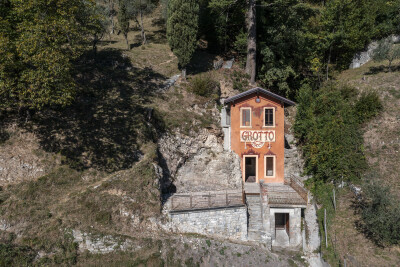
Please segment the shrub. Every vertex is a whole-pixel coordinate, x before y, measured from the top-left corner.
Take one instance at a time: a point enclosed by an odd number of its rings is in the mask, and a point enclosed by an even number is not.
[[[220,89],[218,84],[215,80],[214,81],[210,75],[200,75],[195,77],[191,80],[191,84],[189,90],[195,94],[205,97],[211,97],[215,99],[218,99],[220,94]]]
[[[238,71],[235,70],[233,73],[232,78],[233,85],[233,89],[237,90],[241,92],[242,92],[246,91],[249,84],[249,81],[250,77],[248,74]]]
[[[303,147],[303,151],[305,159],[305,170],[306,174],[312,175],[315,180],[339,182],[343,180],[357,180],[362,172],[366,167],[365,158],[363,152],[363,139],[361,129],[361,122],[365,122],[378,113],[382,105],[376,93],[363,94],[357,101],[357,90],[351,87],[345,86],[339,86],[335,84],[329,84],[315,91],[305,84],[300,90],[298,96],[298,110],[294,127],[296,136]]]
[[[389,188],[376,183],[377,184],[369,184],[364,187],[364,199],[361,212],[364,229],[375,242],[380,245],[393,245],[400,244],[400,207],[399,203],[390,192]]]
[[[371,92],[365,93],[364,91],[356,103],[355,106],[355,111],[359,122],[362,123],[367,121],[378,114],[382,109],[383,107],[378,95],[376,92]]]
[[[0,242],[0,266],[30,266],[32,263],[35,257],[35,253],[30,247],[24,246],[19,246],[11,244],[1,244]]]

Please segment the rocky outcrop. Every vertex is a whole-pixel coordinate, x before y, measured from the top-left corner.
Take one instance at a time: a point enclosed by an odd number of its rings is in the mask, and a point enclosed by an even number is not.
[[[286,179],[290,178],[291,174],[298,178],[302,181],[307,180],[308,176],[301,177],[303,176],[301,176],[303,172],[304,162],[303,157],[302,159],[301,151],[297,148],[295,140],[293,135],[291,134],[285,134],[285,137],[287,145],[285,147],[285,163],[284,161],[285,177]]]
[[[164,183],[174,183],[177,192],[215,191],[216,190],[241,189],[242,183],[240,164],[240,160],[235,153],[224,151],[216,135],[207,130],[203,130],[195,137],[187,136],[178,132],[177,134],[164,136],[159,143],[159,149],[164,170]]]
[[[11,137],[4,144],[0,146],[0,185],[20,183],[19,182],[27,180],[33,180],[49,173],[54,166],[59,163],[57,158],[50,154],[45,152],[39,148],[39,142],[34,134],[19,130],[15,127],[11,126],[8,130]]]
[[[109,235],[98,235],[98,236],[86,233],[79,230],[72,230],[72,235],[74,239],[74,242],[78,243],[80,253],[81,252],[88,251],[91,253],[99,253],[101,254],[106,253],[110,253],[116,251],[134,251],[142,248],[136,244],[128,239],[124,239],[116,237]]]
[[[378,42],[376,41],[372,41],[367,47],[364,51],[359,52],[355,54],[349,67],[351,69],[359,68],[360,67],[370,61],[372,58],[373,51],[377,48],[378,44]],[[398,35],[392,35],[391,38],[394,43],[398,43],[400,40],[400,36]]]

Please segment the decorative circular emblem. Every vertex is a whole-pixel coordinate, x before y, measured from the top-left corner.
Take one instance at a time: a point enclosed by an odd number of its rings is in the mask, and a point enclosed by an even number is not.
[[[257,141],[255,141],[250,144],[255,148],[262,148],[264,146],[265,142]]]

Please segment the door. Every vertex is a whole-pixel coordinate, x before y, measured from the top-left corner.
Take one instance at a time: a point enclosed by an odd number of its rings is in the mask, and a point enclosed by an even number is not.
[[[285,227],[287,235],[290,237],[289,230],[289,214],[287,213],[285,213]]]
[[[245,182],[255,183],[256,181],[257,163],[257,156],[245,156],[244,159],[245,167],[244,165],[245,175]]]
[[[290,236],[289,227],[290,226],[289,221],[289,213],[275,213],[275,230],[285,230],[286,234],[289,236]]]

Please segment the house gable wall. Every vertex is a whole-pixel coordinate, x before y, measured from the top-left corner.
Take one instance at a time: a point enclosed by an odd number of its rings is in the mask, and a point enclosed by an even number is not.
[[[231,104],[231,149],[242,159],[241,164],[243,175],[243,179],[245,179],[244,170],[244,156],[249,155],[256,155],[258,160],[257,182],[263,181],[266,183],[284,183],[284,104],[278,100],[263,94],[258,95],[255,93],[237,100]],[[275,142],[266,143],[260,148],[253,147],[251,143],[247,143],[241,142],[240,138],[242,130],[257,131],[262,131],[275,130]],[[265,175],[264,155],[275,155],[275,176],[272,178],[266,178]],[[264,107],[272,108],[271,107],[275,109],[275,127],[263,127],[264,123]],[[251,127],[242,128],[240,125],[241,123],[241,116],[240,112],[241,108],[251,108]],[[256,101],[258,96],[260,100],[258,104]],[[268,147],[270,143],[271,148]]]

